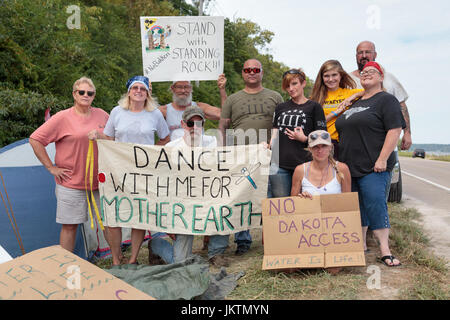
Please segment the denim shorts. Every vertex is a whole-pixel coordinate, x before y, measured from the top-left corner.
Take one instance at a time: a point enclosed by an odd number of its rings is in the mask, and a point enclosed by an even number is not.
[[[390,172],[374,172],[362,177],[352,178],[352,192],[358,192],[361,220],[362,227],[368,227],[372,230],[390,228],[387,203],[386,198],[386,190],[387,186],[390,182]]]

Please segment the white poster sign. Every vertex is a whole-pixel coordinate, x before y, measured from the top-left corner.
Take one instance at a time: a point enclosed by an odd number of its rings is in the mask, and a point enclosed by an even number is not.
[[[184,80],[217,80],[219,75],[223,73],[224,53],[224,17],[196,16],[168,16],[166,17],[141,17],[141,31],[143,66],[143,72],[152,82]]]

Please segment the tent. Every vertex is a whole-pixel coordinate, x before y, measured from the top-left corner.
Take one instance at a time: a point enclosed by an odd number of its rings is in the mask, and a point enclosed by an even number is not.
[[[37,249],[59,244],[60,225],[55,222],[56,211],[55,182],[54,178],[36,157],[27,139],[23,139],[0,149],[0,191],[1,196],[0,211],[0,245],[14,258]],[[74,253],[82,258],[90,260],[97,258],[104,258],[110,256],[110,250],[97,223],[95,223],[95,230],[91,230],[89,221],[79,226]],[[55,152],[54,143],[45,147],[53,163]],[[123,245],[130,244],[130,230],[123,230]]]

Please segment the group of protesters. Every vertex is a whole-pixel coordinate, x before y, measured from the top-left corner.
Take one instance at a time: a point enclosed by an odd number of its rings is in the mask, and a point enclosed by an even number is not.
[[[272,150],[267,197],[299,196],[311,199],[313,195],[358,191],[364,247],[366,251],[366,234],[369,227],[380,243],[381,261],[388,266],[397,266],[401,264],[390,251],[388,241],[390,228],[387,204],[391,175],[396,160],[394,150],[403,128],[402,149],[407,149],[412,145],[408,112],[405,102],[408,96],[396,78],[375,61],[376,51],[373,42],[365,41],[358,44],[356,51],[357,70],[347,74],[337,59],[326,61],[320,68],[310,97],[305,96],[306,76],[302,69],[290,69],[283,74],[281,87],[291,98],[285,102],[279,93],[262,86],[263,66],[257,59],[249,59],[243,64],[242,72],[245,88],[227,97],[225,75],[220,75],[217,82],[221,100],[221,108],[204,103],[192,101],[192,84],[188,81],[174,81],[170,88],[173,94],[171,103],[160,106],[152,95],[152,84],[146,76],[134,76],[127,81],[125,92],[109,115],[103,109],[91,107],[97,91],[91,79],[83,77],[74,83],[72,93],[74,101],[73,107],[56,113],[30,136],[30,143],[37,157],[55,178],[57,205],[56,222],[61,224],[60,243],[63,248],[73,252],[78,224],[88,221],[88,201],[85,182],[85,164],[90,140],[105,139],[123,142],[175,147],[190,146],[216,147],[222,145],[251,144],[262,143]],[[172,241],[157,237],[149,240],[149,257],[162,260],[166,263],[180,262],[192,254],[193,235],[171,234]],[[127,261],[121,252],[122,231],[120,227],[106,227],[104,234],[111,249],[113,265],[127,263],[136,264],[140,249],[147,230],[131,229],[131,256]],[[229,244],[229,235],[211,235],[206,242],[209,261],[216,266],[229,264],[225,252]],[[252,240],[249,230],[235,233],[236,255],[245,254],[251,248]],[[216,137],[203,134],[206,119],[219,120],[219,142]],[[54,141],[56,148],[55,164],[50,159],[44,147]],[[94,173],[98,172],[97,149],[94,148]],[[254,130],[256,135],[239,136],[247,130]],[[92,198],[99,204],[99,196],[97,190]],[[98,190],[98,181],[94,181],[92,188]],[[155,144],[155,132],[158,138]]]

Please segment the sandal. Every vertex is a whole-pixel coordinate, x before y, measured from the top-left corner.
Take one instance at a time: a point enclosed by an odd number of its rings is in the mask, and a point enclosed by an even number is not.
[[[381,262],[385,264],[386,266],[390,267],[394,267],[401,266],[401,265],[400,261],[398,264],[394,264],[394,259],[396,259],[395,256],[391,255],[386,255],[381,258]],[[391,262],[391,264],[389,264],[385,261],[389,259]]]

